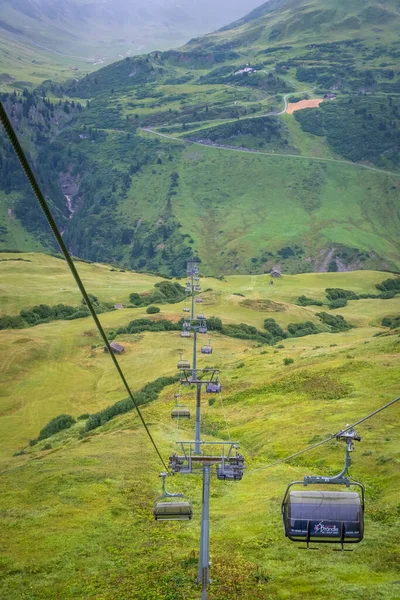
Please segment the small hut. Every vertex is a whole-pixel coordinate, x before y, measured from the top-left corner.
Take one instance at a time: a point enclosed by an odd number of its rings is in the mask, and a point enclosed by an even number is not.
[[[281,277],[281,270],[279,266],[274,266],[276,267],[273,267],[270,273],[270,276],[276,278]]]
[[[120,354],[124,353],[125,350],[124,347],[120,344],[112,341],[110,345],[114,354]],[[108,348],[106,347],[104,347],[104,352],[107,353],[108,353]]]

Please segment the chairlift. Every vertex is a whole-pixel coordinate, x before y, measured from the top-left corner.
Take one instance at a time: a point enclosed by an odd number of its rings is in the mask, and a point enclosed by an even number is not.
[[[200,320],[205,320],[206,318],[204,314],[204,313],[201,312],[199,313],[197,318]]]
[[[195,291],[201,291],[201,286],[199,285],[195,285]]]
[[[197,297],[195,301],[197,302],[195,303],[202,303],[203,301],[201,297]]]
[[[213,382],[212,380],[211,382],[207,383],[206,388],[206,392],[209,393],[220,393],[221,391],[221,384],[217,381]]]
[[[212,351],[212,347],[209,342],[209,344],[201,347],[201,353],[204,354],[212,354],[213,350]]]
[[[183,312],[187,313],[190,312],[190,308],[188,307],[184,307],[183,310]]]
[[[245,467],[244,460],[244,456],[237,453],[236,456],[230,457],[227,459],[225,458],[220,465],[217,465],[217,477],[219,480],[232,481],[239,481],[243,478],[243,474]]]
[[[332,477],[310,476],[301,481],[292,482],[287,489],[281,506],[285,535],[293,542],[306,542],[308,550],[310,543],[340,543],[343,551],[345,544],[359,543],[363,539],[364,531],[364,486],[360,483],[352,480],[346,475],[351,462],[350,452],[353,451],[353,441],[360,441],[360,437],[356,435],[354,428],[340,433],[335,437],[346,442],[346,455],[344,469],[337,475]],[[301,485],[305,486],[312,485],[343,485],[349,488],[353,485],[359,491],[291,490],[292,486]]]
[[[203,323],[199,325],[198,332],[201,334],[206,334],[207,332],[207,326]]]
[[[190,409],[188,407],[178,404],[172,409],[171,413],[171,417],[173,420],[186,419],[190,419],[191,417]]]
[[[190,338],[191,336],[190,331],[186,330],[184,330],[180,332],[180,336],[183,338]]]
[[[161,473],[160,476],[162,479],[162,494],[156,499],[153,512],[156,521],[174,520],[172,521],[182,521],[191,520],[193,513],[191,503],[187,501],[176,501],[175,498],[184,498],[183,493],[177,493],[173,494],[166,491],[165,482],[168,473]]]
[[[183,322],[183,326],[182,324],[183,329],[189,330],[191,326],[191,322],[185,318]]]
[[[180,370],[186,369],[190,369],[190,362],[187,360],[183,358],[183,352],[181,352],[180,355],[180,359],[177,364],[177,369]]]

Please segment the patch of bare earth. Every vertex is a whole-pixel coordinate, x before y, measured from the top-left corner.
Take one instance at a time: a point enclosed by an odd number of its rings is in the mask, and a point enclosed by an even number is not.
[[[313,108],[318,107],[320,103],[324,101],[324,99],[322,98],[315,98],[317,99],[313,99],[303,100],[296,103],[290,103],[288,104],[286,112],[289,114],[293,114],[293,112],[307,108]]]

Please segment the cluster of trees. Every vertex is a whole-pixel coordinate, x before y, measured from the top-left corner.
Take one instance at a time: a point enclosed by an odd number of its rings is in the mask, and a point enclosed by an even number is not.
[[[395,292],[395,294],[400,293],[400,277],[396,278],[393,278],[387,279],[382,282],[378,284],[376,284],[376,288],[382,292]]]
[[[324,312],[316,313],[319,318],[325,325],[329,327],[329,328],[332,333],[336,333],[349,330],[353,326],[345,320],[343,316],[339,315],[335,315]]]
[[[354,300],[360,298],[355,293],[349,290],[345,290],[340,288],[328,288],[325,290],[327,298],[329,302],[329,308],[334,309],[341,308],[347,305],[347,300]]]
[[[396,316],[392,316],[386,317],[382,320],[382,325],[391,329],[395,329],[400,328],[400,315]]]
[[[292,337],[300,337],[317,334],[323,331],[321,327],[310,321],[288,324],[287,331],[283,330],[276,322],[273,318],[269,318],[264,321],[264,328],[274,337],[276,341]],[[348,330],[352,327],[341,315],[334,315],[323,312],[315,314],[321,320],[324,325],[328,326],[331,332],[336,332]]]
[[[30,445],[34,445],[40,441],[48,438],[57,433],[61,431],[69,428],[76,423],[75,419],[71,415],[62,414],[52,419],[40,432],[38,438],[30,441]]]
[[[256,139],[261,140],[265,143],[274,142],[282,143],[285,139],[284,130],[281,123],[277,118],[271,117],[263,117],[256,119],[245,119],[219,125],[215,127],[209,128],[199,134],[203,139],[206,136],[209,141],[223,143],[230,143],[235,142],[235,138],[246,136],[252,136]]]
[[[149,294],[144,294],[132,293],[129,297],[131,304],[138,307],[144,306],[148,306],[152,304],[171,304],[180,302],[186,298],[185,288],[177,282],[162,281],[154,285],[154,291]]]
[[[18,316],[9,316],[7,315],[0,317],[0,330],[9,329],[20,329],[50,322],[56,320],[72,320],[86,317],[90,314],[88,309],[82,300],[82,306],[74,307],[62,304],[57,305],[52,307],[45,304],[38,305],[28,310],[21,310]],[[95,296],[91,296],[94,308],[97,314],[108,312],[114,310],[114,304],[99,301]]]
[[[135,406],[131,398],[129,397],[118,402],[106,408],[99,412],[90,415],[86,422],[85,431],[87,432],[103,425],[116,416],[133,410]],[[136,406],[141,406],[157,399],[160,392],[166,387],[178,381],[180,376],[165,377],[161,377],[147,384],[137,392],[133,394]]]
[[[302,306],[311,306],[313,305],[318,306],[322,306],[324,302],[314,299],[310,298],[304,295],[297,297],[297,305]]]
[[[308,109],[301,111],[296,111],[294,115],[304,131],[320,136],[326,136],[333,149],[346,158],[353,161],[369,160],[375,164],[382,165],[390,161],[396,166],[400,164],[400,156],[398,150],[400,143],[400,99],[395,96],[391,97],[365,96],[322,103],[318,109]]]

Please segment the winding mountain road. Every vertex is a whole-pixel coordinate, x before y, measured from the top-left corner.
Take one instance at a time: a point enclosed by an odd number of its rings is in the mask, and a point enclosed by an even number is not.
[[[241,153],[254,154],[264,156],[287,158],[291,158],[303,160],[310,160],[333,163],[371,171],[373,171],[400,178],[400,173],[390,171],[371,166],[338,159],[317,157],[306,155],[299,155],[271,152],[265,152],[243,148],[237,148],[216,144],[212,142],[188,140],[159,132],[150,127],[144,127],[139,129],[148,133],[154,135],[187,145],[196,145],[210,147],[220,150]],[[288,103],[287,99],[293,92],[283,96],[284,106],[283,110],[277,113],[273,112],[260,115],[245,117],[249,119],[255,119],[270,116],[278,116],[282,115],[286,112]],[[307,90],[300,92],[303,93],[314,91],[314,87],[312,90]]]

